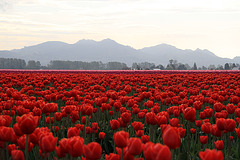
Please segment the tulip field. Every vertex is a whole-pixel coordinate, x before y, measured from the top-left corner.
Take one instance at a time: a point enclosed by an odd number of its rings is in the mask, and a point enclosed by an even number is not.
[[[240,72],[236,71],[79,71],[41,70],[37,71],[31,70],[0,70],[0,159],[27,160],[43,159],[66,160],[96,160],[100,159],[113,160],[222,160],[240,160]]]

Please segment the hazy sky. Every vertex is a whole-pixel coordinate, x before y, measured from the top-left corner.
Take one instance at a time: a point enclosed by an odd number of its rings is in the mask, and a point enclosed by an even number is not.
[[[91,39],[99,41],[103,39],[110,38],[121,44],[130,46],[137,49],[164,43],[170,44],[182,49],[207,49],[219,56],[232,58],[236,56],[240,56],[240,0],[0,0],[0,50],[21,48],[47,41],[61,41],[69,43],[74,43],[81,39]]]

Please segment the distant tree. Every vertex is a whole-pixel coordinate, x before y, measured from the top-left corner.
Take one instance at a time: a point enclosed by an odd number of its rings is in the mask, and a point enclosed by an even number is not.
[[[232,68],[235,68],[236,66],[236,64],[234,62],[232,65]]]
[[[132,69],[134,70],[138,70],[139,68],[138,69],[138,65],[135,61],[132,65]]]
[[[216,68],[214,64],[210,64],[212,65],[209,65],[208,69],[211,70],[215,70]]]
[[[37,61],[37,62],[33,60],[29,60],[27,65],[26,68],[29,69],[40,69],[41,65],[39,61]]]
[[[178,68],[176,69],[181,70],[187,70],[187,67],[183,64],[179,64]]]
[[[193,70],[197,70],[197,66],[195,62],[194,61]]]
[[[230,70],[230,68],[229,63],[225,63],[224,68],[226,70]]]
[[[177,64],[177,60],[170,59],[169,62],[169,63],[166,68],[168,70],[175,70],[177,65],[175,64]]]
[[[216,69],[219,70],[223,70],[224,69],[222,65],[218,65]]]
[[[0,58],[0,69],[24,69],[26,67],[26,63],[25,60],[13,58]]]
[[[160,64],[155,67],[158,69],[164,70],[165,69],[163,65]]]
[[[169,60],[170,65],[172,65],[174,60],[172,59]]]

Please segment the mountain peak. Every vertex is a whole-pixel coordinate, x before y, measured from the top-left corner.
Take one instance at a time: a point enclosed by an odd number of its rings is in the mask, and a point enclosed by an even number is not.
[[[117,43],[117,42],[109,38],[105,39],[103,39],[103,40],[99,42],[101,43]]]

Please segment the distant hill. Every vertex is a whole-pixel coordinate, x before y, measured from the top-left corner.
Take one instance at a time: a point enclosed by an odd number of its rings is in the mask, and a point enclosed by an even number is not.
[[[182,63],[188,63],[191,67],[195,61],[198,66],[208,66],[211,64],[219,65],[218,64],[224,65],[226,63],[240,63],[240,57],[236,57],[233,59],[226,58],[222,58],[217,56],[213,53],[207,50],[195,49],[197,50],[183,50],[167,44],[162,44],[137,50],[131,47],[120,44],[110,39],[106,39],[101,41],[87,40],[81,40],[74,44],[70,44],[58,41],[52,41],[46,42],[36,45],[8,51],[0,51],[0,57],[7,58],[17,58],[27,60],[36,60],[40,61],[42,65],[46,65],[52,60],[61,60],[80,61],[84,61],[88,62],[93,61],[101,61],[104,63],[112,61],[122,62],[128,64],[126,65],[131,66],[133,62],[150,62],[152,63],[166,65],[168,64],[170,59],[176,60]]]

